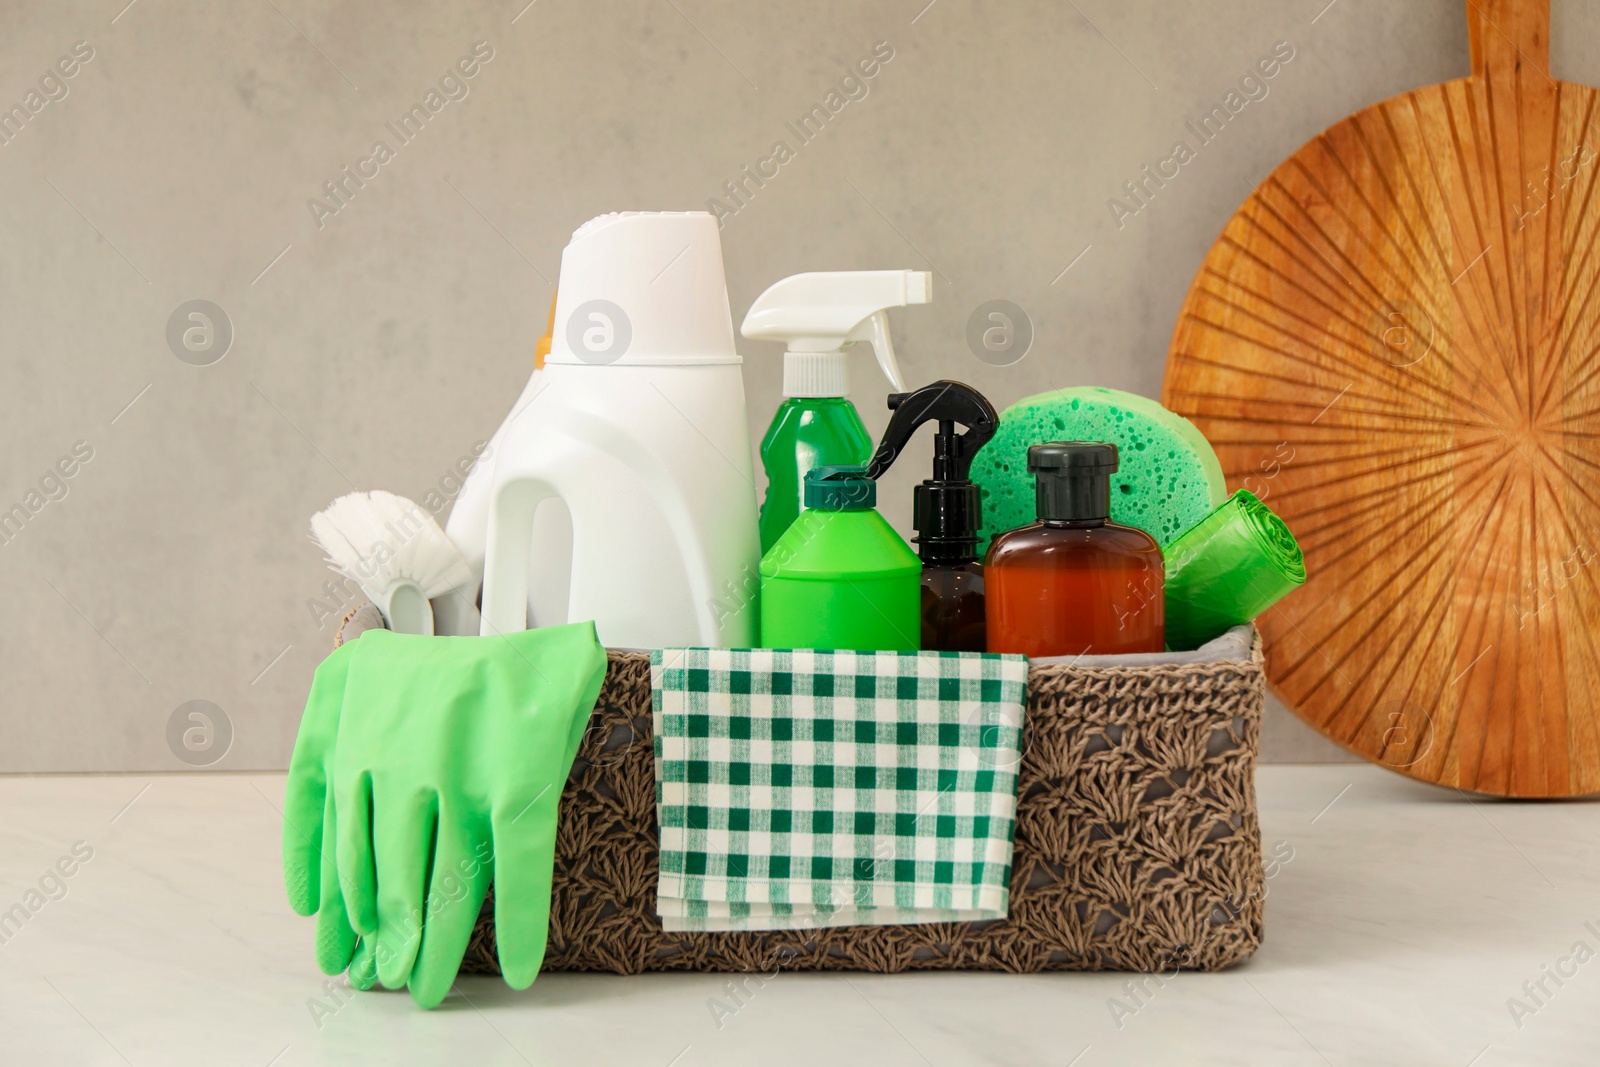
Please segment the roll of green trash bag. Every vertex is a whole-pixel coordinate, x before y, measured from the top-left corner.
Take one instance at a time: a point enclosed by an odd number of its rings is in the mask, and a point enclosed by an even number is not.
[[[1165,550],[1165,600],[1167,645],[1174,651],[1191,651],[1233,627],[1253,620],[1306,580],[1303,555],[1288,526],[1254,495],[1242,488],[1198,523],[1171,542]]]

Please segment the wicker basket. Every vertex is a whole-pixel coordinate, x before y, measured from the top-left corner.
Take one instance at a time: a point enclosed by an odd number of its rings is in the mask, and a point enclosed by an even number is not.
[[[1263,665],[1258,636],[1250,659],[1177,666],[1123,667],[1033,666],[1030,672],[1025,753],[1020,770],[1012,886],[1008,918],[984,922],[735,933],[665,933],[655,914],[658,842],[655,809],[649,656],[639,652],[611,652],[605,684],[561,801],[546,970],[633,973],[655,970],[771,972],[777,969],[891,972],[932,968],[1031,972],[1051,970],[1212,971],[1246,960],[1262,940],[1264,876],[1253,781],[1263,704]],[[465,973],[497,973],[491,899],[484,908],[461,970]]]

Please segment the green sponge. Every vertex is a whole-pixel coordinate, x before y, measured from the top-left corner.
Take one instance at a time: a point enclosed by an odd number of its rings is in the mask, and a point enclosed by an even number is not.
[[[1027,472],[1026,452],[1030,445],[1051,441],[1079,440],[1114,443],[1119,451],[1119,470],[1112,476],[1111,519],[1146,531],[1164,547],[1223,503],[1228,496],[1221,466],[1209,443],[1192,423],[1145,397],[1113,389],[1088,387],[1054,391],[1024,398],[1003,411],[996,435],[975,455],[970,477],[981,487],[984,527],[980,534],[984,544],[997,533],[1035,521],[1035,478]]]

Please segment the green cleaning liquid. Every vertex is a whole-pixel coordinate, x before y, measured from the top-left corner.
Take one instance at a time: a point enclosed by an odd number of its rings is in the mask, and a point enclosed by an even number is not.
[[[862,465],[816,467],[804,476],[804,510],[761,561],[761,644],[770,648],[915,651],[920,647],[921,562],[916,554],[874,508],[876,484]]]
[[[817,467],[867,464],[875,446],[852,402],[843,397],[791,397],[780,406],[763,439],[759,452],[768,478],[767,490],[760,513],[759,527],[761,551],[767,554],[804,508],[804,483],[807,472]]]

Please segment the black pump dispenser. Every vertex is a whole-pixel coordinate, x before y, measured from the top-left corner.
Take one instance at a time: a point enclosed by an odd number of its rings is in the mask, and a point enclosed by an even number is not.
[[[921,424],[935,421],[933,476],[914,487],[914,523],[921,562],[921,648],[925,650],[984,652],[986,635],[983,567],[977,560],[978,531],[982,524],[980,489],[969,479],[970,465],[977,451],[995,435],[999,416],[988,400],[967,385],[944,379],[908,393],[890,395],[888,405],[893,413],[882,441],[867,467],[867,474],[876,480],[895,462]]]
[[[943,379],[908,393],[890,394],[887,405],[895,412],[866,471],[876,480],[895,462],[917,429],[926,422],[938,421],[934,442],[933,476],[914,487],[914,525],[919,535],[914,539],[924,565],[965,563],[977,559],[978,531],[982,524],[980,490],[969,478],[970,465],[977,451],[995,435],[999,416],[991,403],[969,385]],[[956,433],[957,424],[966,428],[966,433]]]

